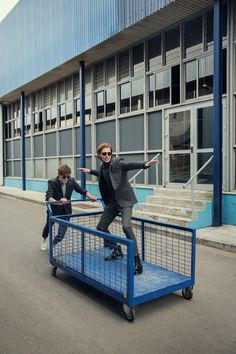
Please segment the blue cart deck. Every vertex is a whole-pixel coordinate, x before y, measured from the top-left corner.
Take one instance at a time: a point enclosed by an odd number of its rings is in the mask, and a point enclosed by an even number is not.
[[[89,250],[84,252],[84,275],[114,290],[124,294],[126,290],[127,276],[127,258],[124,254],[124,259],[105,261],[105,256],[108,256],[110,253],[109,249],[105,248],[97,250]],[[175,286],[191,279],[192,278],[181,274],[144,261],[143,264],[143,274],[134,276],[134,299],[140,297],[168,288],[171,286]],[[61,264],[81,275],[81,252],[61,254],[56,257],[58,265]],[[120,275],[120,281],[116,282]]]

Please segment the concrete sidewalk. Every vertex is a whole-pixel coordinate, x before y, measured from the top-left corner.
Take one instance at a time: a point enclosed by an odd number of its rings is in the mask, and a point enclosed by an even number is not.
[[[208,246],[221,249],[232,252],[236,252],[236,226],[230,225],[224,225],[220,227],[208,227],[201,229],[197,229],[197,243]],[[45,205],[45,193],[33,191],[24,191],[18,188],[14,188],[10,187],[0,186],[0,195],[1,195],[7,198],[13,198],[27,201],[40,204]],[[101,204],[99,203],[85,202],[84,207],[81,205],[82,203],[76,205],[76,210],[87,211],[92,211],[101,209]]]

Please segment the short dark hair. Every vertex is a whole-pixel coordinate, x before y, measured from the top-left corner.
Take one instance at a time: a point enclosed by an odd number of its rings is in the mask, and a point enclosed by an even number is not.
[[[64,164],[64,165],[59,166],[58,171],[58,176],[70,175],[71,173],[71,169],[68,165]]]

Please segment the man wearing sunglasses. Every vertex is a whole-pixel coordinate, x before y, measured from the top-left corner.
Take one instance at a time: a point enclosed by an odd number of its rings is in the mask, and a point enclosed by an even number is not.
[[[52,214],[55,215],[64,215],[72,213],[71,203],[68,202],[71,198],[73,191],[85,196],[93,201],[97,201],[97,198],[85,190],[77,183],[75,179],[71,177],[71,168],[67,165],[63,165],[58,168],[58,176],[55,178],[48,181],[48,189],[46,193],[46,201],[52,202],[56,202],[60,201],[60,203],[55,204],[51,204]],[[47,210],[47,220],[42,233],[41,250],[46,252],[47,248],[47,240],[49,232],[49,214]],[[64,238],[67,228],[64,226],[60,225],[57,236],[53,240],[54,246]]]
[[[103,231],[108,232],[108,228],[117,215],[121,214],[123,230],[127,238],[133,240],[134,242],[135,265],[134,274],[142,274],[143,269],[138,249],[136,238],[131,225],[132,207],[137,201],[133,189],[128,180],[127,172],[132,170],[149,168],[152,164],[158,163],[156,160],[151,160],[147,162],[126,162],[120,158],[114,158],[112,155],[112,148],[110,144],[106,143],[102,143],[97,149],[97,156],[102,162],[102,164],[98,171],[86,168],[78,168],[83,172],[89,173],[98,177],[99,187],[100,192],[106,207],[97,226],[97,229]],[[114,249],[109,259],[119,259],[123,257],[123,254],[120,245],[106,243],[105,246],[108,246]]]

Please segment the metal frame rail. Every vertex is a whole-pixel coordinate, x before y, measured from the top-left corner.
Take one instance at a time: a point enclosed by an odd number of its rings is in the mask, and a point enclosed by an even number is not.
[[[195,281],[195,259],[196,237],[195,230],[178,226],[165,224],[135,217],[132,218],[132,226],[136,236],[144,268],[143,274],[134,276],[134,246],[133,241],[126,238],[123,233],[120,217],[116,218],[109,228],[110,233],[102,232],[95,229],[101,215],[101,212],[85,212],[76,214],[55,216],[50,215],[50,262],[52,266],[52,274],[56,275],[57,268],[69,273],[86,283],[114,298],[122,303],[125,317],[128,321],[133,321],[135,317],[135,306],[182,289],[183,298],[192,299],[192,291]],[[111,249],[104,246],[104,241],[110,241],[120,244],[124,255],[122,259],[111,261],[105,261],[106,257],[111,253]],[[53,240],[60,230],[61,226],[66,228],[65,237],[57,245],[53,245]]]

